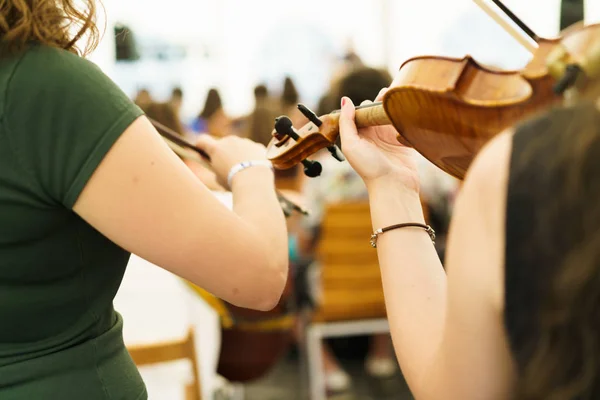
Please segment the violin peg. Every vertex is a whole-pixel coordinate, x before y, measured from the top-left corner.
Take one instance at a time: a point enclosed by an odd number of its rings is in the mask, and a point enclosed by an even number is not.
[[[327,147],[327,149],[335,159],[341,162],[345,161],[346,160],[345,157],[341,151],[338,146],[334,145],[330,145],[332,146]]]
[[[557,82],[553,89],[556,94],[561,95],[570,88],[575,85],[580,75],[584,72],[580,66],[576,64],[570,64],[566,66],[565,72],[561,79]]]
[[[297,141],[298,141],[299,137],[298,133],[294,129],[292,122],[290,118],[286,116],[280,116],[275,119],[275,130],[281,138],[288,136]]]
[[[322,126],[322,122],[314,112],[304,105],[302,104],[298,104],[297,108],[306,118],[312,122],[318,127]]]
[[[305,160],[301,161],[304,166],[304,171],[305,175],[311,178],[317,177],[321,175],[322,169],[322,165],[317,161],[313,161],[305,159]]]

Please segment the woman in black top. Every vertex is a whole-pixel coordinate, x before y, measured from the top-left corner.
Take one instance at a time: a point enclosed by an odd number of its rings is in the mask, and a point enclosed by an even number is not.
[[[428,234],[421,228],[394,229],[379,235],[377,245],[391,330],[397,355],[407,381],[416,398],[425,400],[580,399],[600,399],[600,207],[600,102],[583,102],[575,106],[552,110],[497,136],[480,153],[471,166],[456,204],[449,235],[444,271]],[[398,144],[395,131],[389,127],[364,129],[358,134],[353,121],[354,110],[349,99],[343,99],[340,124],[344,151],[349,161],[366,182],[369,192],[374,230],[405,222],[424,223],[419,196],[419,182],[413,150]]]

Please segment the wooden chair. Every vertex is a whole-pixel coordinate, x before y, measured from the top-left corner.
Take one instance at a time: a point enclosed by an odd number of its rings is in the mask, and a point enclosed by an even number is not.
[[[321,343],[324,338],[383,333],[389,332],[383,290],[376,249],[372,248],[369,243],[372,227],[369,204],[365,201],[334,204],[325,207],[321,230],[321,235],[317,248],[317,259],[320,265],[320,294],[317,300],[317,306],[310,322],[307,327],[307,351],[311,396],[311,400],[324,400],[326,396],[326,389],[322,371]]]
[[[190,329],[186,338],[178,341],[174,341],[145,345],[128,346],[128,350],[133,360],[138,367],[185,359],[187,359],[191,362],[193,377],[193,381],[185,389],[185,400],[201,400],[201,388],[199,379],[199,369],[196,354],[194,330]]]

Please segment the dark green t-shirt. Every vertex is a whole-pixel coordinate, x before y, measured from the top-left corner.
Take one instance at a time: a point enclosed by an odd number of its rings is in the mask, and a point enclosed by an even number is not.
[[[86,183],[109,149],[129,125],[142,114],[120,89],[93,64],[66,51],[37,45],[20,55],[0,61],[0,400],[58,399],[63,400],[146,399],[144,384],[123,343],[121,316],[113,309],[113,299],[120,285],[130,254],[106,238],[71,210]]]

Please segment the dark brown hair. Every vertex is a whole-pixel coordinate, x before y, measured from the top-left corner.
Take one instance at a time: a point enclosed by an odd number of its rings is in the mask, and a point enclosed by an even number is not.
[[[201,119],[207,120],[211,118],[218,110],[222,109],[222,102],[220,94],[217,89],[211,88],[207,94],[204,107],[202,111],[199,116]]]
[[[2,55],[12,54],[23,50],[30,44],[35,43],[64,49],[82,56],[89,54],[97,45],[99,41],[99,33],[95,22],[96,6],[95,0],[81,0],[82,7],[77,7],[74,0],[0,0],[0,40],[2,44]],[[88,36],[84,47],[78,48],[78,42],[86,35]]]
[[[341,79],[338,85],[338,89],[335,97],[336,107],[339,107],[339,102],[343,96],[349,97],[356,106],[366,100],[374,101],[380,90],[390,85],[392,81],[392,77],[387,71],[373,68],[364,67],[360,67],[351,72]]]
[[[281,101],[283,107],[297,106],[299,95],[295,85],[290,77],[286,77],[284,81],[283,92],[282,90]]]
[[[519,303],[508,304],[506,319],[514,321],[518,313],[523,313],[520,324],[527,329],[512,330],[513,349],[519,367],[518,400],[552,400],[591,399],[600,394],[600,112],[594,102],[582,102],[574,106],[557,108],[518,127],[514,139],[518,141],[518,152],[513,155],[507,203],[508,218],[514,218],[515,212],[530,216],[514,224],[521,224],[517,231],[525,232],[522,238],[507,237],[507,243],[512,243],[514,247],[507,246],[507,264],[512,260],[523,261],[521,265],[506,265],[514,271],[522,267],[532,272],[521,272],[521,277],[531,277],[525,285],[531,289],[527,295],[523,293]]]

